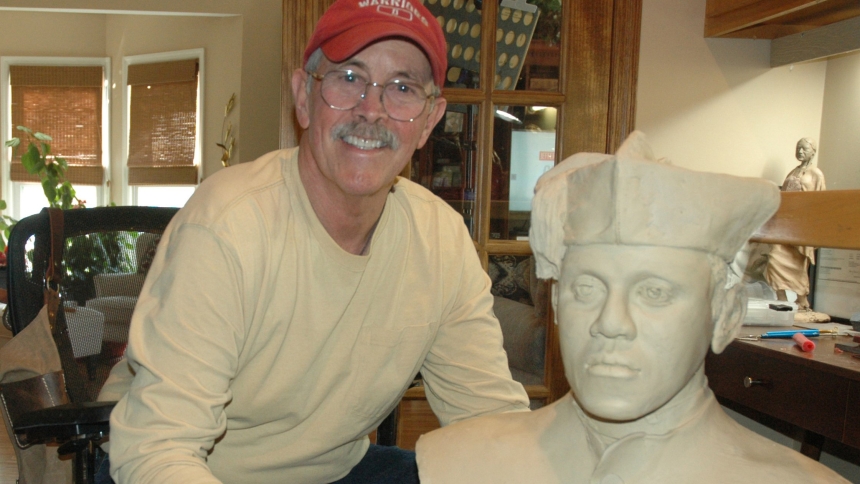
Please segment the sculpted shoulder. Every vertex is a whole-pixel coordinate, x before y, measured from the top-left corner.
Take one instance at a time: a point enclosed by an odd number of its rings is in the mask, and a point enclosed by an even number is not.
[[[553,468],[546,448],[547,440],[555,440],[550,434],[559,429],[566,429],[556,421],[563,417],[558,411],[568,399],[562,399],[551,405],[532,412],[514,412],[474,418],[423,435],[418,441],[416,449],[419,472],[422,484],[456,484],[466,482],[473,484],[495,484],[532,482],[546,484],[560,483],[557,470]]]

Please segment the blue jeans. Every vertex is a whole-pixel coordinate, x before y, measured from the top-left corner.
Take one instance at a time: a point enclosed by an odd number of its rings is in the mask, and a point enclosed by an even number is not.
[[[353,468],[347,476],[330,484],[419,484],[415,452],[405,450],[392,446],[383,446],[371,444],[367,452],[360,462]]]
[[[352,469],[348,475],[332,484],[419,484],[415,453],[392,446],[382,446],[371,444],[367,452],[360,462]],[[95,484],[115,484],[109,475],[109,460],[106,453],[100,453],[102,458],[97,458]]]

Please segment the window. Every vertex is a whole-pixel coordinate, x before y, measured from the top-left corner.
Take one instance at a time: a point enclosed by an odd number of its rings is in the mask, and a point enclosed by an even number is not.
[[[69,165],[66,176],[75,186],[78,196],[90,206],[103,204],[105,195],[106,166],[108,166],[108,80],[110,63],[108,58],[39,58],[5,57],[0,63],[3,93],[9,93],[2,98],[3,140],[24,135],[15,127],[24,126],[51,136],[53,154],[65,158]],[[2,166],[3,192],[9,208],[8,214],[14,218],[20,218],[38,212],[46,203],[38,177],[26,172],[21,162],[22,148],[16,150],[3,149]]]
[[[125,150],[126,167],[124,180],[127,202],[136,205],[161,205],[182,206],[194,190],[200,178],[200,166],[201,148],[200,143],[201,121],[202,68],[203,50],[198,49],[171,53],[125,57],[124,72],[126,81]]]

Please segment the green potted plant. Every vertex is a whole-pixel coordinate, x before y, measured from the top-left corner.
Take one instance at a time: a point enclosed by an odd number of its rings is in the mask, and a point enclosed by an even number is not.
[[[65,159],[51,154],[50,136],[40,132],[35,132],[29,128],[18,125],[16,129],[24,133],[27,144],[26,150],[21,157],[22,164],[27,172],[38,176],[49,206],[65,209],[84,206],[84,202],[77,198],[72,184],[64,178],[68,165]],[[0,237],[0,250],[5,250],[9,234],[16,221],[7,215],[1,215],[0,220],[0,229],[3,233]],[[18,137],[13,137],[6,141],[5,145],[17,150],[22,140]],[[0,200],[0,211],[5,210],[7,205],[4,200]]]
[[[34,132],[29,128],[17,125],[17,129],[25,134],[27,142],[27,148],[21,157],[22,164],[27,172],[39,177],[46,198],[50,207],[68,209],[77,206],[83,206],[83,202],[76,197],[75,191],[71,183],[65,179],[65,173],[68,167],[67,161],[63,158],[52,155],[50,143],[53,139],[46,134],[39,132]],[[13,137],[6,142],[6,146],[17,149],[21,143],[21,138]]]

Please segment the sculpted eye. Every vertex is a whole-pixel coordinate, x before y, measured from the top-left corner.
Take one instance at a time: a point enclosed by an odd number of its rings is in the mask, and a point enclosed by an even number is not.
[[[670,304],[674,297],[672,286],[664,281],[655,279],[649,279],[639,284],[636,290],[636,294],[640,300],[646,304],[653,306],[662,306]]]
[[[576,278],[571,285],[571,290],[576,300],[583,302],[591,302],[602,298],[605,291],[605,287],[599,279],[589,275],[581,275]]]

